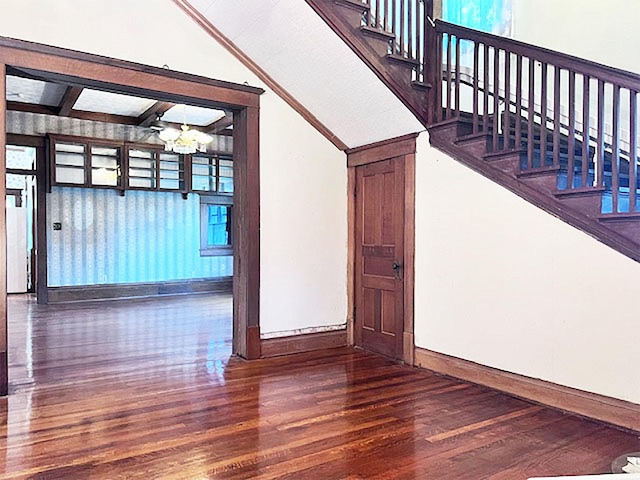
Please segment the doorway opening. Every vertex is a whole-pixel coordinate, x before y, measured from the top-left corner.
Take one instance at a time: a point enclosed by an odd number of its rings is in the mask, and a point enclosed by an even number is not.
[[[207,225],[219,230],[224,227],[227,235],[214,234],[214,250],[233,258],[233,353],[248,359],[260,357],[259,312],[259,195],[258,142],[259,126],[259,95],[264,92],[258,88],[233,84],[152,67],[14,40],[0,39],[0,66],[6,75],[1,76],[5,93],[11,77],[61,86],[60,95],[55,106],[35,102],[20,114],[36,113],[106,124],[115,117],[126,120],[120,124],[148,127],[160,119],[159,110],[166,112],[176,105],[229,112],[233,115],[223,128],[231,126],[229,140],[233,145],[233,165],[225,164],[223,159],[210,157],[183,161],[175,158],[176,172],[169,166],[170,160],[161,153],[164,145],[155,145],[155,167],[141,168],[148,159],[141,146],[123,142],[106,142],[68,138],[47,141],[46,190],[54,188],[87,192],[101,196],[109,195],[134,198],[147,194],[142,190],[152,190],[162,197],[167,191],[181,193],[184,205],[192,198],[212,192],[194,192],[195,185],[204,185],[202,172],[206,169],[216,185],[233,183],[233,190],[222,192],[233,199],[233,208],[225,203],[215,211],[228,213],[209,220]],[[132,121],[125,115],[84,109],[75,103],[82,100],[83,91],[89,96],[103,92],[112,96],[152,100],[146,109]],[[37,227],[45,226],[51,245],[54,241],[53,234],[75,225],[47,217],[44,222],[36,221]],[[6,340],[0,349],[4,366],[0,364],[0,393],[7,393],[7,386]],[[6,126],[7,110],[15,110],[16,100],[7,98],[7,103],[0,115]],[[100,235],[80,241],[86,252]],[[65,158],[57,164],[56,147],[67,142],[60,150]],[[202,238],[210,239],[198,234],[196,252],[200,254]],[[119,148],[123,154],[121,162],[113,161]],[[175,285],[164,285],[164,293],[171,293]],[[139,218],[144,220],[150,214],[144,207]],[[68,255],[70,262],[76,262],[79,255]],[[201,211],[201,203],[195,200],[196,213]],[[88,77],[78,77],[76,72],[87,72]],[[175,174],[182,175],[184,182],[170,176]],[[69,209],[79,208],[77,202],[71,202]],[[6,296],[2,295],[4,312],[7,305]],[[5,151],[6,140],[0,143],[0,150]],[[176,265],[181,266],[180,258],[173,258]],[[84,212],[84,221],[93,214]],[[78,148],[84,148],[83,155],[78,155]],[[6,316],[1,322],[6,331]],[[111,251],[108,247],[103,255],[109,255]],[[202,257],[212,258],[210,251]],[[93,216],[94,224],[101,220]],[[43,279],[36,277],[39,286]],[[61,261],[62,267],[69,262]],[[79,168],[83,173],[74,172]]]
[[[12,145],[6,145],[6,164],[7,168],[6,185],[6,221],[7,253],[7,293],[35,293],[37,278],[36,260],[37,256],[37,235],[36,231],[38,203],[37,198],[37,185],[35,169],[36,165],[36,149],[32,147],[27,147]]]

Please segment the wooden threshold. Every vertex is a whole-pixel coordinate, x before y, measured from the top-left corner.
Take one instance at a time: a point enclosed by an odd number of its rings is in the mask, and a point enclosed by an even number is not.
[[[560,385],[550,382],[504,371],[422,348],[415,347],[415,365],[435,372],[492,388],[522,398],[570,413],[596,420],[636,432],[640,432],[640,405],[633,403]]]

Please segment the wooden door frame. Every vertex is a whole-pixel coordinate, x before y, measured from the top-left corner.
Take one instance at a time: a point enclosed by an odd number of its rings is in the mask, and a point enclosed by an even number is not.
[[[234,327],[233,352],[247,359],[260,358],[259,286],[260,282],[260,243],[259,104],[263,89],[216,80],[155,67],[24,41],[0,37],[0,97],[6,98],[6,69],[23,69],[37,72],[54,81],[118,93],[141,96],[174,103],[187,103],[198,106],[230,110],[234,112],[234,169],[235,183],[234,202],[236,209],[234,220],[234,233],[233,319]],[[8,394],[6,248],[6,235],[0,235],[0,395]],[[0,129],[5,135],[0,135],[0,150],[2,157],[0,164],[0,229],[6,229],[6,172],[6,102],[0,102]]]
[[[404,192],[404,238],[403,279],[404,295],[403,348],[402,359],[406,364],[413,365],[415,345],[414,338],[414,290],[415,268],[414,264],[415,252],[415,158],[417,133],[415,133],[347,150],[348,184],[348,266],[347,270],[348,300],[347,337],[350,345],[355,345],[355,328],[354,317],[355,305],[356,239],[355,234],[356,220],[356,167],[393,158],[402,157],[405,171]]]

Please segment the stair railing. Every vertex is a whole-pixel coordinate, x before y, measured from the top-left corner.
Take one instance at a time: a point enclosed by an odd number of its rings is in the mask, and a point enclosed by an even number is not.
[[[390,41],[389,54],[393,56],[408,60],[416,64],[414,71],[414,82],[424,82],[424,68],[427,52],[424,46],[432,44],[424,37],[430,33],[426,27],[432,14],[432,0],[363,0],[364,4],[368,5],[369,9],[363,19],[363,24],[370,28],[378,29],[394,35],[396,40]]]
[[[433,112],[431,124],[454,119],[469,122],[471,135],[488,136],[491,154],[521,153],[520,171],[529,174],[558,170],[558,189],[577,194],[604,191],[603,213],[633,213],[640,211],[638,168],[638,93],[640,89],[640,76],[568,55],[437,20],[435,25],[433,43],[424,47],[426,68],[433,86]]]

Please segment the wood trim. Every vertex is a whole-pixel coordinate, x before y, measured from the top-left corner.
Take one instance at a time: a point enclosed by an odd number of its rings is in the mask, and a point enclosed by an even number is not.
[[[260,332],[259,328],[260,306],[260,172],[259,149],[259,110],[255,108],[245,108],[234,116],[233,142],[234,160],[234,228],[232,237],[234,241],[234,352],[247,359],[260,358]]]
[[[339,330],[335,331],[306,334],[267,339],[263,339],[261,343],[262,357],[272,357],[324,349],[343,347],[347,345],[347,330]]]
[[[404,299],[403,361],[410,365],[414,365],[414,352],[415,348],[414,337],[414,327],[415,265],[415,169],[416,156],[415,153],[405,155],[404,161],[405,174],[404,203],[405,208],[404,217],[404,257],[403,261]],[[415,137],[413,140],[415,149]]]
[[[415,365],[442,374],[485,386],[564,411],[604,422],[640,433],[640,405],[625,401],[556,384],[546,381],[500,370],[458,358],[421,348],[416,348],[415,355]]]
[[[345,151],[348,155],[347,162],[347,167],[354,167],[384,160],[404,155],[415,154],[416,150],[416,139],[419,133],[414,133],[362,146]]]
[[[173,2],[198,24],[204,30],[234,56],[272,90],[319,132],[340,150],[347,150],[347,145],[339,138],[286,90],[281,86],[264,70],[210,22],[196,9],[185,0],[173,0]]]
[[[356,187],[356,170],[354,167],[347,168],[347,188],[348,194],[347,203],[348,233],[347,258],[347,345],[355,345],[355,326],[354,322],[355,316],[355,275],[356,247],[355,242],[356,236],[356,232],[354,219],[356,218],[356,197],[355,193]]]
[[[76,286],[58,287],[48,287],[48,303],[56,303],[125,298],[133,298],[169,295],[206,293],[219,292],[232,292],[232,276],[213,279],[194,279],[175,281],[123,284],[111,284]]]
[[[75,61],[94,64],[98,67],[107,67],[119,70],[126,70],[131,72],[146,73],[172,80],[176,80],[233,90],[254,95],[261,95],[265,91],[260,88],[177,71],[104,56],[27,41],[4,37],[0,37],[0,51],[7,49],[13,49],[18,52],[31,53]],[[19,67],[30,68],[22,63],[5,62],[11,69],[11,75],[23,76],[27,78],[34,78],[34,76],[26,72],[21,72]],[[45,68],[40,74],[58,70],[50,68]],[[87,76],[85,71],[82,72],[84,78],[93,78]]]
[[[106,63],[104,58],[83,53],[55,48],[29,42],[12,41],[0,37],[0,61],[21,68],[42,71],[42,79],[54,82],[97,89],[103,89],[128,95],[141,96],[174,103],[193,103],[198,106],[227,109],[236,109],[240,107],[255,107],[259,105],[259,95],[264,90],[254,88],[250,91],[227,83],[207,81],[198,77],[162,69],[157,69],[127,62],[113,61]],[[16,42],[25,48],[7,46]]]
[[[6,270],[7,260],[6,223],[6,134],[6,118],[5,105],[0,106],[0,132],[4,132],[0,137],[0,233],[0,316],[0,395],[7,395],[8,391],[8,376],[7,319],[7,280]],[[0,98],[6,99],[6,65],[0,62]]]

